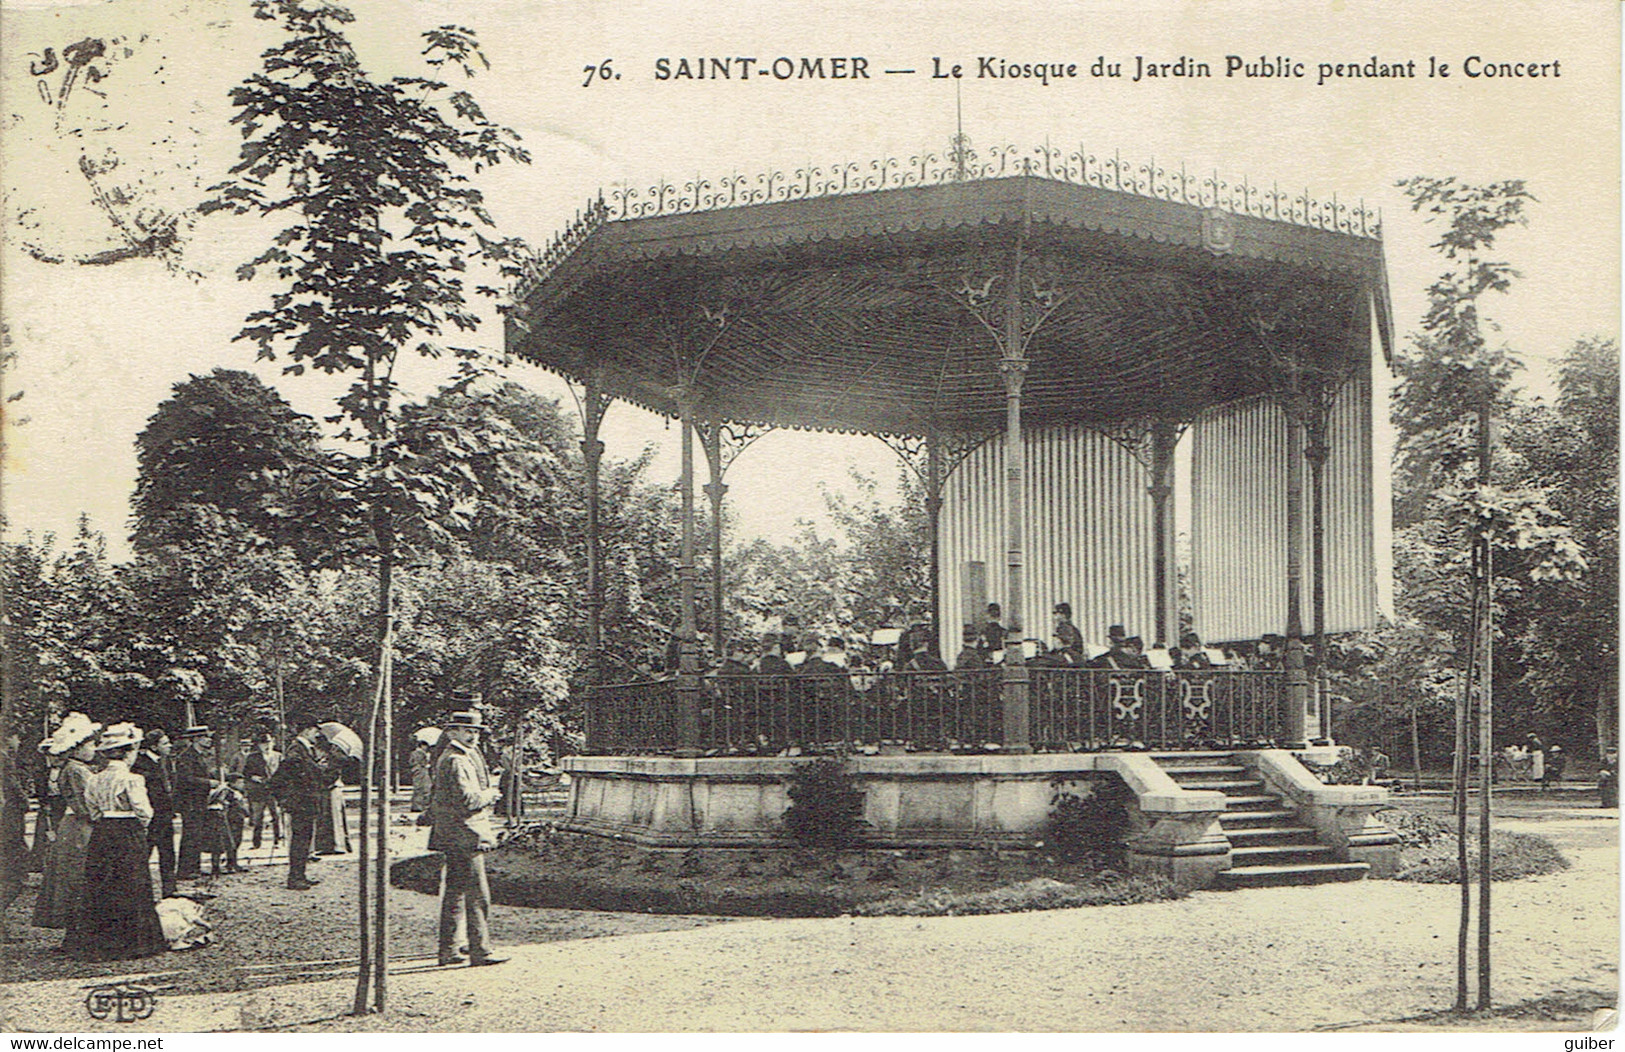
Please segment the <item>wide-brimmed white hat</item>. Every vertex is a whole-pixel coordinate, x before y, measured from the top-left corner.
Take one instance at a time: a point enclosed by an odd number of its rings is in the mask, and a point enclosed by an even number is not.
[[[84,742],[92,738],[102,730],[102,724],[93,722],[81,712],[69,712],[57,728],[42,744],[42,748],[50,755],[62,755],[71,751]]]
[[[97,752],[115,751],[137,745],[142,741],[142,730],[129,721],[108,726],[103,732],[97,746]]]

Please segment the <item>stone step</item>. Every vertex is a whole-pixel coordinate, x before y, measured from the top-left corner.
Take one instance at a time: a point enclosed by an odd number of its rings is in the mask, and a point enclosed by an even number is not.
[[[1247,773],[1247,768],[1240,765],[1214,765],[1200,765],[1165,767],[1165,771],[1178,782],[1188,778],[1217,777],[1225,778],[1243,776]]]
[[[1267,865],[1236,867],[1220,872],[1212,887],[1216,890],[1255,887],[1287,886],[1361,880],[1368,875],[1371,866],[1363,862],[1293,865]]]
[[[1226,811],[1221,814],[1219,819],[1221,826],[1228,832],[1244,827],[1253,827],[1261,824],[1295,820],[1297,816],[1296,811],[1281,809],[1240,811]]]
[[[1166,769],[1172,770],[1208,764],[1229,764],[1233,762],[1233,754],[1225,752],[1208,752],[1194,751],[1175,753],[1151,753],[1151,758]]]
[[[1289,842],[1310,844],[1317,843],[1317,832],[1313,828],[1293,825],[1268,825],[1249,828],[1225,829],[1226,835],[1235,847],[1248,846],[1262,841],[1277,842]]]
[[[1226,802],[1226,813],[1279,809],[1281,802],[1281,797],[1271,794],[1262,794],[1258,795],[1240,795],[1228,796]]]
[[[1183,789],[1198,790],[1216,790],[1237,797],[1258,795],[1257,791],[1264,788],[1265,783],[1259,780],[1215,779],[1201,779],[1185,780],[1175,779]]]
[[[1232,866],[1280,865],[1325,862],[1336,853],[1333,848],[1316,843],[1302,844],[1257,844],[1232,847]]]

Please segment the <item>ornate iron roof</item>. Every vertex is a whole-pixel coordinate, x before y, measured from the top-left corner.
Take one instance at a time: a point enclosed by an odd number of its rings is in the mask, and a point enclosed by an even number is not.
[[[594,370],[617,396],[668,415],[689,395],[708,417],[777,426],[911,435],[942,428],[979,429],[1003,413],[1002,357],[1028,361],[1024,400],[1029,418],[1107,423],[1128,416],[1189,414],[1270,387],[1274,368],[1289,358],[1312,370],[1366,349],[1369,302],[1386,305],[1380,240],[1370,211],[1161,170],[1046,149],[1033,156],[999,150],[986,163],[945,165],[929,154],[900,163],[801,169],[791,175],[667,185],[596,201],[542,256],[508,325],[509,349],[518,356],[579,379]],[[1007,347],[1005,310],[1020,300],[1019,347]]]

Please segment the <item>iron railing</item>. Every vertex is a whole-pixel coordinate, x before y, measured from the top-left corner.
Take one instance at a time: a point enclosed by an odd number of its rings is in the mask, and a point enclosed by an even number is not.
[[[1130,671],[1033,667],[1030,673],[1030,738],[1034,748],[1067,751],[1125,748],[1225,748],[1268,744],[1280,738],[1280,716],[1286,693],[1286,675],[1279,671],[1228,670]]]
[[[823,751],[858,746],[895,746],[906,750],[938,752],[980,751],[1003,742],[1002,669],[948,672],[853,672],[836,675],[749,675],[701,677],[697,699],[697,740],[690,746],[707,755],[775,755],[791,750]],[[1278,739],[1287,682],[1280,671],[1189,670],[1140,672],[1034,667],[1029,669],[1030,742],[1035,749],[1053,751],[1220,748],[1270,744]],[[587,752],[594,754],[662,754],[680,748],[679,693],[674,679],[602,685],[587,691]]]
[[[840,675],[743,675],[706,678],[699,701],[702,748],[747,753],[776,753],[792,747],[813,748],[836,744],[891,744],[917,750],[950,751],[981,748],[1001,740],[1002,707],[996,670],[961,673],[859,671]]]
[[[586,750],[590,754],[656,754],[673,750],[680,741],[675,683],[668,679],[608,684],[588,689],[585,713]]]

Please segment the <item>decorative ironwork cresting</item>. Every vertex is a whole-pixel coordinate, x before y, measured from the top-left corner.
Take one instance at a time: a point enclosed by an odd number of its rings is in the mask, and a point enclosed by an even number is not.
[[[997,146],[979,153],[951,146],[943,151],[823,165],[807,164],[750,176],[735,174],[714,179],[698,177],[678,183],[660,179],[646,186],[629,181],[602,192],[538,255],[531,274],[518,290],[521,298],[575,250],[599,226],[605,222],[676,215],[736,207],[1018,176],[1030,176],[1371,239],[1381,237],[1381,215],[1361,200],[1352,205],[1333,196],[1326,202],[1274,183],[1264,188],[1243,176],[1233,181],[1220,178],[1217,171],[1205,174],[1161,166],[1152,158],[1141,164],[1123,158],[1119,152],[1097,154],[1087,148]]]

